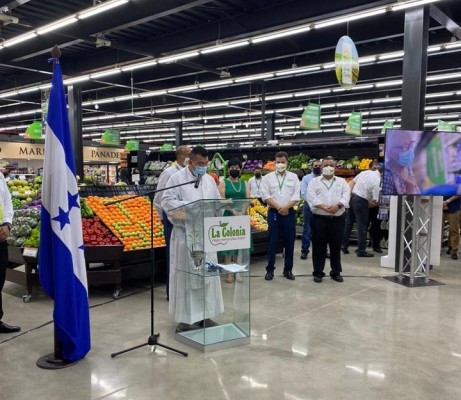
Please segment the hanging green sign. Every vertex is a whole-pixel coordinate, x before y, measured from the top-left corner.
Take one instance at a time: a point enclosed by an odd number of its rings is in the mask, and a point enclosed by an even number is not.
[[[386,129],[392,129],[394,125],[394,121],[392,120],[386,120],[382,128],[381,133],[381,134],[385,134]]]
[[[456,126],[447,122],[442,120],[438,120],[438,126],[437,124],[438,131],[449,132],[455,132],[456,130]]]
[[[349,134],[357,135],[361,135],[362,131],[362,113],[360,112],[352,112],[348,119],[346,126],[345,132]]]
[[[320,129],[321,123],[321,106],[318,104],[310,102],[306,108],[305,108],[301,118],[300,127],[307,129]]]
[[[359,75],[359,59],[357,50],[355,45],[351,38],[347,36],[342,36],[338,42],[335,53],[335,70],[337,79],[339,83],[344,89],[349,90],[357,83]]]
[[[165,143],[161,146],[160,151],[173,151],[173,145],[170,143]]]
[[[120,145],[120,130],[108,129],[102,135],[100,143],[106,145]]]
[[[28,139],[43,139],[42,130],[42,121],[33,121],[27,128],[25,132],[24,137]]]
[[[125,146],[125,150],[130,151],[135,151],[139,150],[139,140],[132,139],[127,141]]]

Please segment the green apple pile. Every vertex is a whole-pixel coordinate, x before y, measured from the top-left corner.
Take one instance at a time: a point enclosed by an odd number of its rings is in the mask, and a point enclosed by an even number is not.
[[[41,187],[41,177],[37,177],[31,182],[23,180],[19,180],[15,179],[7,182],[7,184],[12,195],[12,199],[18,199],[21,205],[27,204],[33,201],[33,200],[37,195]]]

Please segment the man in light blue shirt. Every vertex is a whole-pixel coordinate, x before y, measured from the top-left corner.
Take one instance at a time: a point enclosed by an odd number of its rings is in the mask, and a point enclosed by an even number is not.
[[[312,172],[307,175],[303,177],[300,188],[301,194],[301,198],[304,199],[303,214],[303,225],[302,240],[301,255],[301,259],[306,259],[309,252],[311,231],[310,224],[311,216],[312,212],[306,200],[307,196],[307,189],[309,184],[312,179],[316,177],[321,175],[321,162],[318,160],[313,160],[312,165]]]

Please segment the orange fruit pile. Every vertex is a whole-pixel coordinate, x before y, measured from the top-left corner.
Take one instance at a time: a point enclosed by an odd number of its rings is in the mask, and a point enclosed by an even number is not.
[[[112,232],[125,246],[124,251],[150,248],[151,242],[151,232],[150,201],[144,197],[137,197],[119,203],[111,204],[115,201],[133,197],[128,195],[109,198],[94,196],[90,196],[86,198],[88,204],[104,223]],[[163,230],[163,225],[154,207],[154,213],[153,230],[154,234],[153,243],[154,247],[158,247],[165,246],[165,240]]]

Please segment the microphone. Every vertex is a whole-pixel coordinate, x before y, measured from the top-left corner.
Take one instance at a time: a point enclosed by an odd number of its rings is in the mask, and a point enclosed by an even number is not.
[[[199,173],[195,182],[194,187],[195,188],[197,189],[199,186],[202,176],[202,175],[203,174]]]

